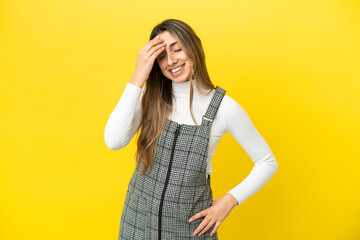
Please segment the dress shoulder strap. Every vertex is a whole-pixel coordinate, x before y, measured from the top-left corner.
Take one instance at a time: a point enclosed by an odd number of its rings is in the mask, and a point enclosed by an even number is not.
[[[219,86],[216,86],[216,88],[209,105],[205,114],[202,118],[202,123],[207,122],[211,124],[213,121],[220,105],[224,96],[226,92],[226,90],[225,90]]]

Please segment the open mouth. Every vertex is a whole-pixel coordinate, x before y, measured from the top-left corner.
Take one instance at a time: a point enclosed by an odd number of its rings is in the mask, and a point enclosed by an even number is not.
[[[174,75],[174,77],[179,75],[183,72],[185,63],[183,65],[179,66],[179,67],[172,70],[170,70],[170,71],[172,75],[173,77]]]

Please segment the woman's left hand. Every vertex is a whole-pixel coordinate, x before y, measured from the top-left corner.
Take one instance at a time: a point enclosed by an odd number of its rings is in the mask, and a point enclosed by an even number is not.
[[[197,219],[201,217],[205,217],[198,227],[196,229],[194,233],[195,236],[199,232],[198,236],[199,236],[206,232],[209,228],[211,228],[213,224],[216,224],[214,229],[213,230],[210,234],[210,236],[214,235],[219,227],[220,225],[229,214],[234,207],[238,204],[238,202],[235,197],[230,194],[231,193],[227,193],[222,197],[217,199],[212,202],[212,206],[197,213],[190,218],[190,222]]]

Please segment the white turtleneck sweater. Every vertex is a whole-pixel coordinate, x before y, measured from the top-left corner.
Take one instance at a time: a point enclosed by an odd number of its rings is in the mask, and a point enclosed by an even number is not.
[[[263,187],[267,183],[277,170],[278,166],[277,162],[270,148],[263,138],[256,129],[246,112],[236,101],[226,94],[225,95],[215,116],[210,132],[209,149],[207,163],[207,176],[212,173],[211,161],[220,139],[226,132],[230,133],[247,153],[255,164],[253,168],[245,179],[236,186],[227,192],[237,199],[239,205]],[[139,129],[142,116],[141,107],[141,97],[146,87],[141,88],[128,82],[121,96],[121,97],[112,113],[110,115],[105,128],[104,136],[107,147],[113,150],[117,150],[124,147],[128,144]],[[189,107],[190,85],[189,81],[177,83],[173,81],[172,85],[175,98],[175,107],[170,117],[170,119],[181,124],[195,124],[191,116]],[[201,125],[202,117],[206,111],[213,95],[214,89],[209,96],[200,95],[196,88],[194,79],[193,84],[194,93],[192,107],[197,124]]]

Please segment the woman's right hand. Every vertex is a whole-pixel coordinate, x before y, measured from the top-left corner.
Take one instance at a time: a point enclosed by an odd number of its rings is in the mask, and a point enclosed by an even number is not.
[[[157,36],[151,40],[146,43],[143,47],[138,53],[138,56],[134,74],[130,81],[130,83],[131,83],[140,87],[142,87],[146,81],[149,77],[151,71],[155,60],[158,56],[165,48],[166,44],[163,39],[161,39]]]

